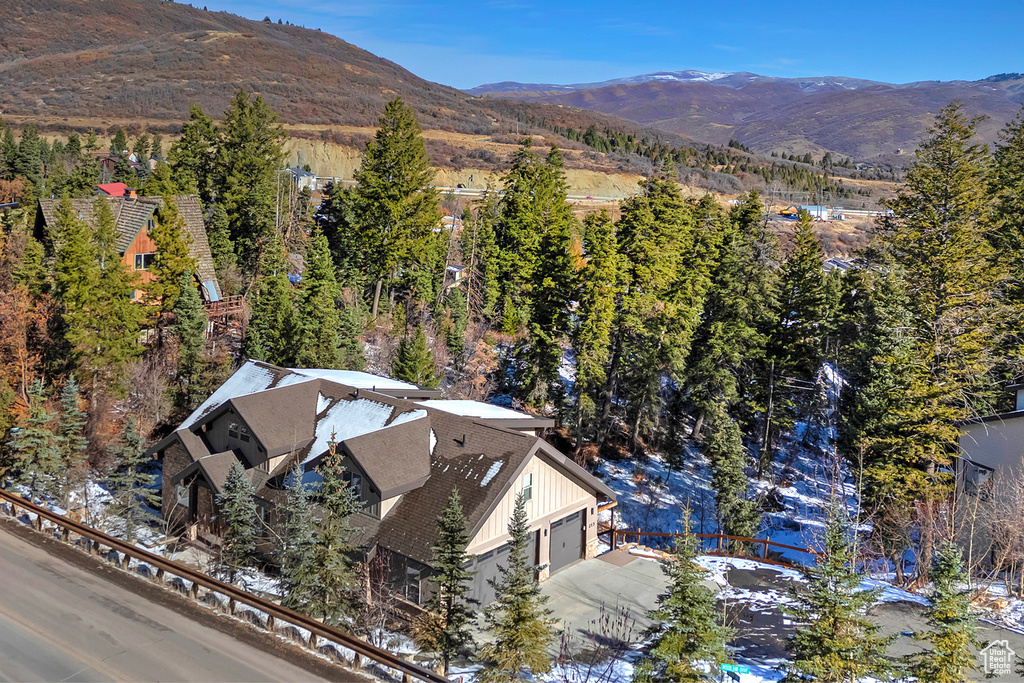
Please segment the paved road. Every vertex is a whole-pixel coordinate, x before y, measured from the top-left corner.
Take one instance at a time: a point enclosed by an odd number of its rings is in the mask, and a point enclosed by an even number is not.
[[[68,555],[79,552],[50,542],[39,544],[25,539],[25,531],[3,523],[0,531],[0,680],[35,681],[91,681],[110,680],[149,681],[283,681],[322,680],[312,672],[280,658],[292,649],[285,645],[278,647],[257,635],[249,635],[250,645],[215,627],[218,616],[202,614],[203,608],[191,606],[169,592],[137,582],[131,577],[117,575],[118,570],[90,567],[93,558]],[[332,677],[344,676],[341,668]]]

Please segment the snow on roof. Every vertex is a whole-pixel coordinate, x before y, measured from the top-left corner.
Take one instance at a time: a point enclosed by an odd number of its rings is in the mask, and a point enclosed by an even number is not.
[[[292,372],[310,378],[322,379],[359,389],[414,390],[419,388],[415,385],[397,380],[364,372],[326,369],[304,369],[288,368]]]
[[[498,473],[501,469],[504,463],[504,460],[499,460],[492,463],[490,467],[480,482],[480,487],[486,487],[490,482]]]
[[[416,402],[420,405],[460,416],[487,419],[534,419],[534,416],[492,404],[471,400],[449,399],[430,399]]]
[[[370,433],[384,428],[394,409],[389,405],[364,398],[349,400],[339,400],[327,410],[323,417],[317,421],[314,440],[303,463],[305,464],[324,453],[333,434],[336,442],[340,443],[348,439]]]
[[[180,428],[189,428],[205,415],[230,399],[257,393],[266,390],[274,383],[275,375],[270,369],[258,365],[253,361],[249,361],[231,376],[205,401],[183,422]],[[312,380],[312,377],[300,377],[292,375],[284,378],[276,386],[284,386]]]

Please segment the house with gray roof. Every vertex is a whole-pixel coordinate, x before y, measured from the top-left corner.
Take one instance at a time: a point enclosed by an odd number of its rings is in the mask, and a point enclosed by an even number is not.
[[[118,251],[127,270],[137,272],[143,285],[155,278],[149,270],[155,258],[156,246],[149,234],[156,224],[158,211],[164,204],[163,198],[155,196],[136,196],[133,191],[123,196],[99,195],[110,207],[115,218],[118,237]],[[177,195],[173,197],[190,239],[190,254],[196,261],[196,279],[205,302],[214,303],[222,300],[222,293],[217,278],[205,228],[200,200],[196,195]],[[35,225],[36,236],[41,239],[56,228],[56,213],[61,199],[41,199]],[[94,208],[95,198],[69,199],[76,216],[94,228],[97,224]],[[139,299],[143,296],[140,289],[133,298]]]
[[[285,479],[298,463],[309,483],[318,483],[317,466],[332,446],[343,452],[347,478],[364,505],[351,524],[360,531],[360,545],[367,556],[383,555],[391,569],[391,583],[409,603],[422,604],[431,592],[430,575],[437,535],[436,523],[453,489],[458,489],[466,515],[474,573],[473,597],[485,605],[494,598],[488,579],[496,577],[509,552],[508,525],[518,493],[524,494],[533,539],[531,560],[541,567],[540,578],[597,553],[597,505],[616,496],[606,485],[537,435],[552,422],[504,408],[473,401],[446,401],[437,392],[387,378],[356,372],[283,368],[249,360],[175,430],[149,450],[163,461],[163,515],[171,526],[194,536],[218,534],[215,503],[233,463],[242,463],[255,489],[262,518],[273,523],[276,508],[284,499]]]

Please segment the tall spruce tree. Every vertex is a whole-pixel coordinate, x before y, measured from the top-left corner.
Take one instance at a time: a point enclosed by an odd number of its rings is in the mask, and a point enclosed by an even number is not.
[[[317,569],[312,563],[316,524],[314,520],[310,487],[305,481],[301,464],[297,463],[286,480],[286,494],[281,532],[280,562],[282,605],[302,612],[307,601],[311,588],[318,579]]]
[[[1000,321],[1003,313],[1002,292],[1005,277],[989,241],[989,201],[984,186],[987,148],[974,141],[977,123],[965,115],[962,102],[955,101],[940,112],[927,140],[916,150],[916,160],[877,230],[882,245],[904,271],[915,343],[912,380],[907,393],[909,413],[901,416],[906,424],[904,446],[908,458],[928,487],[919,497],[921,511],[928,516],[933,505],[947,493],[950,482],[940,471],[956,452],[960,434],[959,421],[991,412],[998,379],[997,375]],[[921,525],[920,548],[926,557],[932,554],[931,523]],[[919,563],[918,571],[925,579],[928,563]]]
[[[742,427],[753,432],[750,415],[759,410],[756,399],[747,395],[749,387],[757,385],[756,377],[765,357],[768,328],[775,324],[766,314],[774,308],[771,298],[771,284],[766,281],[766,270],[757,257],[756,238],[749,223],[760,220],[761,207],[755,194],[738,206],[723,226],[718,262],[711,274],[711,282],[699,325],[696,331],[685,382],[697,414],[692,435],[699,437],[707,417],[716,406],[723,405],[728,409],[748,416]]]
[[[128,139],[124,129],[119,126],[111,140],[109,151],[111,155],[120,157],[124,155],[128,147]]]
[[[623,203],[622,217],[618,224],[619,250],[622,260],[623,287],[616,306],[608,378],[602,398],[600,441],[610,430],[611,404],[616,393],[627,400],[631,445],[635,447],[657,424],[662,408],[662,381],[665,376],[680,379],[685,368],[691,341],[705,297],[715,256],[716,230],[707,226],[718,221],[706,200],[695,208],[685,201],[674,183],[652,178],[644,184],[641,194]],[[696,229],[698,218],[702,229]]]
[[[45,386],[40,379],[32,380],[28,390],[28,411],[16,424],[17,428],[9,445],[13,451],[18,475],[18,481],[26,486],[31,500],[36,500],[44,494],[52,492],[60,475],[61,460],[60,441],[52,426],[56,414],[48,410]]]
[[[742,442],[741,430],[737,422],[731,418],[723,405],[712,407],[709,418],[710,434],[705,445],[705,454],[711,464],[712,481],[721,532],[728,535],[752,538],[759,528],[760,518],[755,501],[749,500],[747,492],[748,478],[745,472],[747,452]]]
[[[352,200],[352,212],[365,256],[369,282],[374,286],[370,315],[376,319],[381,294],[385,287],[390,288],[400,271],[408,277],[428,267],[440,246],[434,231],[440,221],[436,193],[430,185],[433,177],[420,127],[412,110],[397,98],[387,103],[374,138],[367,143],[360,165],[354,176],[357,183]],[[420,301],[430,300],[430,292],[419,292]]]
[[[857,571],[850,526],[840,501],[832,501],[822,545],[814,567],[800,570],[807,582],[791,588],[794,605],[782,607],[798,624],[787,646],[792,658],[786,667],[790,676],[799,676],[824,683],[855,683],[868,676],[885,680],[892,668],[885,656],[886,647],[894,638],[878,636],[879,627],[866,616],[865,612],[878,598],[881,589],[859,590],[863,578]]]
[[[249,358],[279,365],[294,365],[298,333],[294,309],[294,289],[288,277],[284,248],[276,239],[264,252],[254,286],[254,292],[251,298],[251,312],[250,321],[243,344],[243,352]]]
[[[214,122],[197,103],[190,105],[189,121],[183,124],[181,137],[171,146],[168,155],[168,161],[174,170],[179,185],[190,192],[198,193],[205,205],[215,199],[214,184],[218,174],[216,166],[217,148],[220,142],[220,134]]]
[[[434,356],[428,345],[424,327],[421,325],[416,327],[415,331],[400,342],[395,360],[392,366],[392,374],[395,378],[412,383],[425,388],[437,388],[440,376],[435,368]]]
[[[225,530],[221,558],[222,570],[230,582],[234,582],[239,572],[252,568],[256,561],[256,547],[259,521],[257,517],[254,488],[241,463],[235,462],[230,468],[222,492],[217,498],[217,504],[223,515]]]
[[[567,339],[570,327],[569,305],[576,285],[577,258],[573,251],[573,233],[579,230],[568,201],[561,154],[556,147],[552,147],[542,169],[543,191],[548,197],[548,204],[542,209],[540,225],[541,234],[537,248],[536,264],[528,284],[526,309],[528,313],[528,336],[518,353],[522,361],[521,391],[525,400],[538,407],[543,407],[552,395],[552,385],[558,378],[558,372],[562,359],[562,346]]]
[[[339,289],[335,276],[334,266],[327,239],[320,230],[315,230],[307,250],[306,259],[307,267],[303,277],[303,287],[298,308],[298,320],[301,324],[301,344],[296,356],[299,367],[333,368],[343,369],[341,354],[341,323],[337,303]]]
[[[583,222],[583,245],[586,264],[579,274],[576,317],[576,325],[572,333],[572,347],[575,359],[575,433],[578,449],[582,444],[585,434],[592,436],[591,428],[596,410],[596,391],[606,380],[612,324],[619,285],[619,263],[614,224],[607,212],[603,211],[599,214],[591,214]]]
[[[801,210],[794,247],[782,265],[780,288],[780,319],[770,341],[770,352],[774,365],[775,377],[782,380],[774,382],[774,404],[773,425],[765,449],[770,458],[774,438],[790,429],[799,418],[808,416],[813,397],[812,389],[821,363],[824,336],[829,317],[825,290],[824,255],[814,231],[813,220],[808,212]]]
[[[173,310],[174,316],[172,331],[178,342],[177,382],[179,397],[179,404],[190,410],[198,404],[196,392],[199,376],[202,370],[201,355],[205,346],[208,317],[192,275],[186,272],[181,277],[179,288],[180,293]]]
[[[65,384],[60,395],[60,410],[57,427],[57,435],[60,452],[60,474],[55,491],[63,507],[68,508],[72,494],[84,485],[87,473],[87,453],[88,441],[85,435],[86,416],[79,406],[80,395],[78,386],[72,375]]]
[[[441,659],[441,673],[447,677],[452,659],[467,650],[474,643],[470,629],[473,619],[473,613],[468,595],[470,591],[469,583],[473,574],[465,568],[472,558],[466,554],[469,538],[462,506],[457,489],[453,489],[445,509],[437,520],[438,542],[433,548],[434,560],[431,578],[437,589],[425,605],[426,613],[417,624],[415,636],[418,645],[426,651],[438,653]]]
[[[523,493],[516,496],[515,507],[508,528],[511,539],[507,566],[499,566],[499,577],[489,581],[495,592],[495,600],[485,610],[485,628],[492,641],[481,648],[479,657],[485,667],[477,676],[482,683],[496,683],[528,680],[526,676],[546,673],[552,668],[548,650],[555,638],[554,625],[550,610],[546,607],[547,599],[534,579],[535,567],[527,560],[533,537],[529,530]]]
[[[149,234],[155,245],[156,255],[150,271],[155,278],[149,286],[149,294],[155,305],[163,312],[173,311],[180,295],[184,276],[192,276],[196,271],[196,261],[190,254],[191,239],[173,196],[167,194],[163,199],[163,206],[158,210],[155,223]]]
[[[156,519],[146,508],[156,508],[159,502],[159,492],[153,487],[157,476],[146,471],[146,466],[152,462],[145,454],[145,442],[139,431],[137,422],[133,416],[126,420],[120,442],[114,450],[115,463],[107,477],[107,483],[111,493],[112,501],[108,507],[116,519],[123,522],[123,538],[134,544],[139,529],[143,527],[147,520]]]
[[[272,241],[276,232],[275,211],[277,172],[283,164],[284,156],[281,147],[287,136],[279,122],[278,116],[261,96],[252,97],[241,88],[232,99],[224,115],[217,150],[214,189],[218,203],[223,205],[228,215],[232,239],[236,247],[241,265],[249,273],[255,269],[261,249]]]
[[[929,597],[931,604],[925,614],[929,630],[915,634],[915,638],[929,643],[931,647],[910,657],[910,671],[918,680],[933,683],[966,683],[970,672],[977,669],[976,651],[982,646],[977,637],[975,619],[970,610],[970,592],[961,588],[967,579],[960,548],[951,540],[942,544],[935,558],[932,573],[933,587]]]
[[[86,307],[78,312],[82,318],[76,350],[80,352],[81,364],[92,378],[91,401],[95,409],[97,387],[101,386],[118,393],[124,390],[124,373],[128,363],[143,352],[138,340],[140,324],[145,313],[142,307],[132,301],[131,296],[138,283],[138,275],[127,270],[118,251],[116,223],[109,204],[99,197],[93,206],[98,226],[93,236],[92,252],[96,261],[91,268],[95,271],[98,264],[92,291]]]
[[[650,612],[649,616],[654,622],[648,632],[653,638],[647,665],[639,667],[647,680],[668,681],[718,681],[718,666],[730,660],[725,645],[732,636],[732,631],[720,624],[714,594],[702,584],[707,572],[695,562],[700,549],[699,543],[693,533],[689,509],[683,509],[684,533],[675,539],[675,551],[673,557],[662,562],[662,569],[668,580],[668,591],[658,596],[658,608]]]

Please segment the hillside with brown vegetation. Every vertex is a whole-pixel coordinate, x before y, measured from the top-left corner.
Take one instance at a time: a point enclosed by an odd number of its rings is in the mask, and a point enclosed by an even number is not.
[[[487,97],[512,99],[518,102],[544,102],[598,111],[648,126],[716,144],[736,140],[762,153],[777,152],[820,155],[827,151],[861,161],[916,148],[941,108],[956,98],[964,100],[968,114],[988,116],[979,126],[979,138],[992,143],[999,129],[1019,111],[1024,100],[1024,76],[1009,74],[973,82],[927,82],[898,85],[862,82],[853,87],[811,88],[795,79],[765,79],[734,83],[728,79],[689,83],[656,81],[614,84],[596,88],[581,88],[566,92],[547,90],[486,91]],[[502,84],[511,89],[516,84]]]

